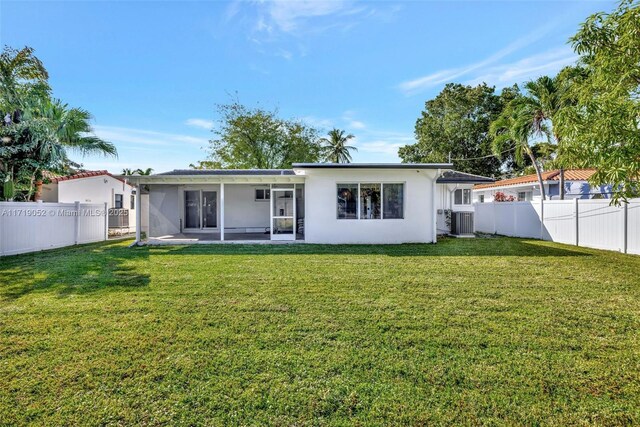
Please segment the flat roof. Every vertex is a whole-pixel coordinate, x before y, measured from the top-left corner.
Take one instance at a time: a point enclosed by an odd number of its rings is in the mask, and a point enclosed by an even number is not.
[[[454,165],[451,163],[294,163],[292,168],[297,169],[330,168],[343,169],[451,169]]]
[[[441,177],[437,178],[436,183],[492,183],[495,181],[493,178],[472,174],[456,171],[445,171]]]
[[[172,171],[155,174],[153,176],[263,176],[267,175],[272,176],[277,176],[296,175],[292,169],[197,169],[199,170],[191,169],[177,169]]]

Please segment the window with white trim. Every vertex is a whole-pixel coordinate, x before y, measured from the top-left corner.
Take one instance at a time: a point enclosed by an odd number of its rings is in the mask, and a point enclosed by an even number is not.
[[[522,192],[518,192],[517,195],[517,201],[531,201],[533,197],[532,198],[533,194],[532,191],[524,191]]]
[[[258,188],[256,189],[255,190],[255,200],[258,201],[266,201],[270,200],[270,190],[268,189],[262,189]]]
[[[404,183],[368,183],[337,183],[337,219],[358,219],[362,220],[381,219],[404,219]]]
[[[457,189],[454,193],[454,204],[457,205],[467,205],[471,204],[471,190],[469,189]]]
[[[483,195],[479,195],[478,198],[478,202],[480,203],[484,203],[485,201],[485,196]]]
[[[122,209],[123,207],[123,194],[115,194],[114,199],[114,208],[117,209]]]

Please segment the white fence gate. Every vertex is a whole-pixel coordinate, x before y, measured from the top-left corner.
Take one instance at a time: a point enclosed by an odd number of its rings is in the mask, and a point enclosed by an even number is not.
[[[79,244],[106,240],[108,231],[107,203],[99,204],[20,202],[0,202],[0,256],[25,253]]]
[[[596,200],[574,199],[572,200],[555,200],[540,202],[500,202],[475,204],[475,231],[516,237],[535,238],[599,249],[611,250],[640,255],[640,199],[633,199],[627,204],[623,204],[619,207],[610,205],[610,200],[604,199]]]

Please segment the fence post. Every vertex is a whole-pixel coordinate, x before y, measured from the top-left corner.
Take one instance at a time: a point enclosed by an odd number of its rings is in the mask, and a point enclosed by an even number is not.
[[[4,234],[0,233],[0,256],[3,256],[4,253],[3,248],[3,235]],[[5,225],[2,223],[6,220],[4,220],[4,215],[0,215],[0,230],[4,230]]]
[[[623,241],[623,253],[627,254],[628,246],[628,202],[624,202],[624,206],[623,211],[624,215],[623,224],[623,234],[624,232]]]
[[[577,196],[575,199],[575,208],[574,212],[575,220],[575,245],[579,247],[579,199]]]
[[[540,228],[541,236],[541,240],[545,240],[544,229],[544,200],[542,197],[540,203],[541,204],[540,213],[541,226]]]
[[[497,233],[496,214],[496,201],[492,202],[493,215],[493,233],[491,234],[495,234]]]
[[[105,241],[108,240],[108,218],[109,220],[108,205],[106,201],[104,204],[104,239]]]
[[[79,200],[74,202],[75,206],[75,212],[74,233],[74,244],[77,245],[79,241],[80,229],[80,204]]]

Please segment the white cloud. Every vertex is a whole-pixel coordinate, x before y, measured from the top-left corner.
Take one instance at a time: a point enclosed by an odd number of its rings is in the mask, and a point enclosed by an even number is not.
[[[413,135],[398,132],[380,131],[368,131],[356,137],[350,144],[356,146],[358,152],[354,154],[354,161],[383,162],[399,162],[398,149],[408,144],[416,143]]]
[[[550,22],[546,25],[520,38],[486,58],[480,61],[465,66],[437,71],[430,74],[400,83],[397,87],[406,95],[414,95],[427,89],[445,83],[452,82],[461,77],[468,76],[471,74],[486,73],[487,68],[510,55],[528,46],[541,39],[553,29],[557,24],[557,20]]]
[[[305,116],[300,119],[304,122],[314,127],[319,128],[322,130],[329,129],[334,127],[333,121],[329,119],[324,118],[320,118],[313,116]]]
[[[361,130],[366,128],[366,126],[364,122],[356,120],[351,120],[347,123],[350,128],[357,129]]]
[[[386,156],[393,157],[394,162],[397,158],[398,149],[407,144],[401,143],[378,140],[373,140],[375,141],[358,142],[357,147],[359,151],[371,153],[382,154]],[[393,160],[389,160],[390,162]]]
[[[342,120],[344,121],[347,128],[359,130],[363,130],[368,126],[362,121],[358,120],[354,118],[355,112],[350,110],[346,110],[342,115]]]
[[[94,133],[102,139],[118,144],[126,144],[158,146],[173,146],[175,147],[186,144],[191,145],[205,146],[209,141],[205,138],[200,138],[187,135],[167,133],[146,130],[108,126],[94,126]]]
[[[268,30],[272,26],[264,22],[270,20],[281,31],[290,33],[299,30],[307,25],[309,19],[334,15],[341,12],[352,15],[354,10],[351,6],[351,2],[339,0],[300,0],[296,1],[286,0],[275,0],[266,2],[267,16],[263,17],[259,21],[262,30]]]
[[[214,124],[213,121],[204,119],[196,118],[191,118],[186,120],[185,124],[189,126],[200,128],[207,130],[211,130],[212,129]]]
[[[502,87],[532,79],[542,75],[552,75],[556,73],[565,66],[575,63],[578,57],[571,49],[567,47],[554,49],[519,60],[512,63],[503,64],[487,68],[482,74],[470,80],[465,82],[465,84],[474,85],[484,82],[490,85],[494,85],[498,87]]]

